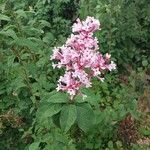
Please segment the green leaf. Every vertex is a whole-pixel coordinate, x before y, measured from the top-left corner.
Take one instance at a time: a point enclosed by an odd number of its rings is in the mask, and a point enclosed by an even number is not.
[[[1,14],[0,15],[0,20],[10,21],[10,18],[8,16]]]
[[[58,92],[58,93],[55,94],[51,96],[47,99],[47,102],[56,103],[67,103],[68,101],[68,95],[67,94]]]
[[[143,60],[142,63],[142,64],[144,67],[148,65],[148,61],[147,60]]]
[[[12,88],[14,91],[18,91],[20,88],[28,86],[24,83],[24,80],[20,77],[19,77],[14,80],[13,81],[11,84]]]
[[[0,34],[3,35],[12,37],[13,39],[17,39],[18,38],[15,32],[13,31],[15,30],[9,29],[6,31],[1,31]]]
[[[61,127],[63,131],[67,132],[71,127],[74,123],[77,117],[77,113],[76,106],[71,104],[69,105],[64,105],[61,111],[60,122]]]
[[[150,136],[150,127],[149,129],[143,128],[140,129],[141,134],[143,134],[145,136]]]
[[[32,50],[38,52],[36,51],[40,51],[39,47],[37,43],[31,41],[31,40],[23,38],[19,38],[15,40],[14,43],[20,46],[25,46]]]
[[[113,143],[114,142],[110,141],[108,142],[108,146],[110,150],[114,150]]]
[[[38,150],[39,148],[39,146],[40,142],[35,142],[33,143],[29,146],[29,150]]]
[[[39,20],[41,28],[46,27],[51,27],[51,26],[49,22],[44,20],[40,20],[40,22]]]
[[[83,104],[77,105],[77,118],[78,126],[85,132],[86,132],[92,127],[94,120],[95,116],[94,118],[94,113],[91,107],[89,106],[91,105],[89,105],[85,103],[86,104]]]
[[[33,37],[34,36],[39,37],[43,32],[44,34],[44,31],[40,29],[35,28],[31,26],[25,26],[21,29],[27,34],[29,34],[27,35]],[[28,37],[28,39],[29,39],[29,38]]]
[[[54,104],[48,103],[44,103],[42,104],[41,104],[38,110],[36,116],[38,117],[36,117],[38,121],[42,122],[43,121],[48,118],[51,117],[56,114],[60,111],[62,107],[61,104]]]
[[[82,96],[78,95],[75,97],[75,103],[83,103],[87,102],[87,98],[83,98]]]
[[[53,34],[49,32],[50,33],[47,33],[43,39],[44,42],[49,43],[53,42],[54,40],[54,35]]]
[[[87,101],[89,104],[97,106],[95,105],[98,105],[99,100],[100,102],[100,97],[97,93],[97,95],[90,89],[83,88],[82,91],[82,93],[86,95],[87,96],[83,99],[85,100],[82,100],[80,97],[80,101],[79,100],[79,98],[77,102],[79,102],[81,101],[85,102],[83,101]]]
[[[17,14],[17,18],[21,17],[26,18],[27,18],[26,12],[21,9],[17,10],[15,13]]]

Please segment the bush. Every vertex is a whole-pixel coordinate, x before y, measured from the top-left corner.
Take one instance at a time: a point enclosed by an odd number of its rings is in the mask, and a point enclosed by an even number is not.
[[[0,34],[0,42],[1,46],[0,51],[0,117],[0,149],[5,150],[9,149],[14,150],[26,149],[33,150],[42,149],[49,150],[62,149],[77,150],[84,149],[88,150],[109,149],[125,149],[128,147],[134,149],[142,149],[146,148],[131,142],[129,137],[120,137],[118,133],[120,126],[120,122],[130,115],[136,120],[134,126],[138,131],[138,126],[148,136],[148,130],[136,124],[140,119],[141,114],[137,110],[139,97],[145,93],[145,90],[149,90],[148,82],[149,76],[149,57],[148,53],[149,45],[149,8],[148,1],[144,0],[129,1],[119,0],[114,1],[108,0],[94,0],[89,1],[67,0],[10,0],[8,1],[2,0],[0,6],[1,13],[0,16],[1,25]],[[55,91],[57,81],[59,76],[63,74],[64,70],[53,70],[50,58],[53,47],[62,45],[71,32],[71,26],[75,21],[78,16],[85,19],[89,15],[97,17],[101,22],[102,30],[95,34],[100,42],[100,51],[103,53],[110,52],[117,65],[117,72],[106,74],[105,82],[101,82],[97,79],[93,79],[93,86],[89,89],[82,89],[87,98],[83,101],[79,96],[74,103],[69,103],[65,93],[59,93]]]

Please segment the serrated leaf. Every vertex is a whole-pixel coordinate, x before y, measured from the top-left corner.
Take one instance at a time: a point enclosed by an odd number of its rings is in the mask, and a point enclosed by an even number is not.
[[[89,89],[84,89],[86,88],[82,89],[82,93],[87,96],[83,99],[85,100],[82,100],[83,102],[86,101],[90,104],[93,105],[98,105],[99,100],[100,102],[100,97],[97,93],[97,95]],[[79,103],[81,101],[80,99]]]
[[[74,123],[77,117],[77,113],[76,106],[71,104],[69,105],[64,105],[61,111],[60,120],[60,124],[63,131],[66,132],[69,130]]]
[[[26,12],[21,9],[17,10],[15,13],[18,15],[17,18],[22,17],[27,18]]]
[[[75,98],[75,102],[78,103],[83,103],[87,102],[87,99],[82,97],[83,96],[77,95]]]
[[[34,42],[31,41],[31,40],[23,38],[19,38],[15,40],[14,43],[20,46],[25,46],[34,51],[39,51],[40,50],[38,44]]]
[[[13,31],[15,30],[9,29],[6,31],[1,31],[0,34],[3,35],[12,37],[13,39],[17,39],[18,38],[15,32]]]
[[[25,84],[23,79],[20,77],[19,77],[14,80],[13,81],[11,84],[12,87],[14,91],[16,91],[23,87],[26,87],[26,84]]]
[[[29,150],[38,150],[39,148],[39,146],[40,142],[35,142],[33,143],[29,146]]]
[[[53,34],[49,32],[50,33],[47,33],[43,39],[44,42],[49,43],[53,42],[54,38],[54,35]]]
[[[0,15],[0,20],[10,21],[10,18],[8,16],[1,14]]]
[[[40,29],[35,28],[31,26],[24,26],[22,29],[25,33],[32,37],[33,36],[35,36],[36,34],[37,37],[41,35],[43,32],[44,34],[44,31]]]
[[[43,121],[48,118],[51,117],[56,114],[60,111],[62,107],[61,104],[56,104],[45,103],[41,104],[38,110],[36,116],[38,117],[36,117],[38,121],[42,122]]]
[[[67,94],[58,92],[58,93],[55,94],[50,96],[47,100],[47,102],[56,103],[67,103],[68,101],[68,95]]]
[[[41,28],[46,27],[51,27],[51,26],[49,22],[44,20],[40,20],[40,22],[39,20]]]
[[[86,104],[83,104],[77,105],[77,120],[79,128],[80,128],[85,132],[86,132],[92,127],[94,120],[94,114],[92,108],[89,106],[91,105],[89,105],[85,103]]]

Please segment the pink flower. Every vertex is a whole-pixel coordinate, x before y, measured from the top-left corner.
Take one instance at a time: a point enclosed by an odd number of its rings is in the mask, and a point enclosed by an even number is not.
[[[106,59],[108,59],[109,60],[111,56],[110,54],[106,53],[106,57],[105,55]]]
[[[87,35],[88,34],[93,32],[99,29],[100,25],[100,22],[96,19],[94,17],[90,17],[88,16],[85,21],[80,21],[80,19],[77,19],[77,23],[74,24],[72,28],[72,32],[79,32],[83,34],[83,33]]]
[[[72,72],[67,72],[63,75],[65,76],[60,76],[60,78],[58,82],[58,84],[57,91],[62,90],[63,91],[67,91],[67,93],[69,93],[71,95],[75,95],[77,91],[78,91],[80,86],[80,82],[74,79],[72,75]]]
[[[93,18],[94,17],[87,17],[85,21],[80,21],[80,19],[77,19],[77,22],[73,25],[72,30],[75,33],[68,38],[66,42],[62,47],[54,48],[53,53],[52,57],[51,55],[51,60],[55,59],[58,62],[52,66],[55,68],[55,67],[62,68],[62,67],[66,68],[66,72],[65,72],[64,76],[61,76],[58,82],[57,92],[58,91],[65,91],[71,95],[71,97],[72,97],[78,93],[80,88],[82,87],[86,87],[87,88],[92,86],[91,79],[92,77],[96,77],[102,81],[104,81],[104,77],[101,77],[101,72],[103,72],[103,74],[105,70],[113,71],[112,70],[116,69],[116,64],[112,61],[110,61],[111,54],[106,53],[105,58],[100,52],[96,51],[99,49],[97,37],[93,37],[93,33],[97,30],[99,30],[100,24],[98,20]]]
[[[82,31],[82,23],[79,18],[75,21],[77,22],[73,24],[75,25],[72,26],[72,32],[78,32]]]
[[[111,71],[115,69],[116,69],[116,65],[112,60],[111,62],[108,66],[109,71]]]

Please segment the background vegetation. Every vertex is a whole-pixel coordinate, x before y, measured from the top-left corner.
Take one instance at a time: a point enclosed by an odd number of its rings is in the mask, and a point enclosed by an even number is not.
[[[150,143],[150,119],[149,115],[150,111],[149,87],[150,73],[150,52],[150,2],[147,0],[55,0],[0,0],[0,27],[0,89],[0,149],[3,150],[36,150],[40,149],[49,150],[104,150],[124,150],[128,149],[139,150],[147,150]],[[87,16],[94,16],[100,20],[102,30],[96,33],[96,35],[100,43],[100,51],[103,53],[110,52],[117,65],[117,71],[106,76],[105,82],[100,82],[97,80],[93,80],[94,86],[87,91],[83,91],[88,95],[87,103],[83,104],[78,100],[76,106],[79,114],[77,119],[78,123],[74,123],[67,132],[62,131],[64,126],[69,129],[70,125],[62,125],[61,120],[65,121],[65,107],[69,108],[65,104],[60,114],[60,104],[61,103],[56,100],[65,98],[63,94],[58,94],[57,98],[52,94],[56,88],[57,80],[62,73],[62,70],[53,70],[49,59],[54,46],[62,45],[71,32],[71,26],[79,16],[82,20]],[[96,119],[92,123],[92,112]],[[50,103],[59,103],[55,106]]]

